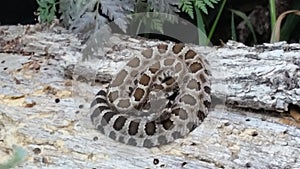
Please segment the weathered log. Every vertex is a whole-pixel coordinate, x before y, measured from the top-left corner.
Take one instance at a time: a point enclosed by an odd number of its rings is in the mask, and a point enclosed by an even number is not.
[[[46,29],[36,26],[18,26],[0,27],[0,130],[0,141],[1,164],[7,163],[13,145],[17,145],[27,151],[24,161],[15,168],[300,168],[299,156],[300,150],[300,135],[299,122],[290,117],[299,118],[298,112],[300,104],[300,88],[299,75],[300,45],[282,43],[260,45],[253,47],[248,47],[236,42],[229,42],[222,47],[204,47],[188,44],[192,48],[205,56],[211,65],[213,77],[212,85],[213,94],[217,101],[214,108],[201,125],[185,138],[176,140],[173,144],[150,149],[129,146],[113,141],[97,132],[91,124],[88,112],[90,101],[99,88],[105,85],[94,82],[109,82],[111,78],[126,61],[146,48],[163,42],[132,38],[124,35],[112,35],[108,44],[102,45],[98,58],[94,57],[82,61],[83,56],[81,51],[85,46],[72,34],[59,27]],[[101,44],[90,43],[95,46],[100,48]],[[83,51],[85,55],[91,54],[90,51]]]

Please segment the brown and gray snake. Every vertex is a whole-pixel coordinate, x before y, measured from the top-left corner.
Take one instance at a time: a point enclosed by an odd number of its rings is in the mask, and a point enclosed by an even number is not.
[[[210,79],[211,75],[208,62],[199,54],[182,44],[168,43],[170,44],[162,44],[142,51],[140,55],[132,58],[115,76],[107,89],[101,89],[96,95],[96,97],[91,104],[91,120],[97,130],[111,138],[120,142],[130,145],[144,147],[152,147],[162,145],[173,141],[178,138],[182,138],[199,126],[207,115],[211,100],[210,92],[211,94]]]

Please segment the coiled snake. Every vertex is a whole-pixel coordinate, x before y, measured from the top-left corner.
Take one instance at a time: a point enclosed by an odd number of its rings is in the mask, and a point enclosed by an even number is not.
[[[91,119],[96,128],[102,133],[113,139],[126,144],[135,146],[150,147],[156,146],[168,143],[185,136],[199,125],[207,115],[211,100],[210,94],[211,90],[210,85],[210,73],[207,61],[203,57],[187,47],[181,44],[171,44],[161,44],[155,47],[144,50],[140,55],[133,58],[119,71],[110,84],[107,90],[102,89],[96,94],[96,98],[91,105]]]

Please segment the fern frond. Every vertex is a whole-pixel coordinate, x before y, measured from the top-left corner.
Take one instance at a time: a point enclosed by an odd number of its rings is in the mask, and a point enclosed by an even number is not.
[[[211,0],[204,0],[204,3],[210,7],[210,8],[214,8],[213,4],[212,4]]]
[[[182,11],[186,13],[193,19],[194,17],[194,13],[193,8],[194,8],[193,4],[194,0],[181,0],[179,6],[179,7]]]
[[[179,0],[147,0],[147,2],[150,6],[152,10],[153,8],[153,12],[158,12],[163,13],[174,14],[174,12],[179,12],[178,9],[177,9],[171,6],[177,6],[179,4]]]
[[[214,5],[212,4],[216,4],[221,0],[196,0],[195,2],[195,6],[199,9],[201,9],[203,13],[204,12],[206,14],[208,14],[207,6],[211,7],[209,8],[214,8]]]
[[[77,33],[81,33],[82,35],[87,37],[96,30],[100,28],[110,20],[114,20],[115,24],[122,30],[125,32],[127,28],[128,19],[130,19],[130,15],[134,8],[135,1],[127,0],[108,0],[110,1],[102,0],[60,0],[59,2],[60,10],[61,14],[62,12],[61,18],[65,26]],[[101,14],[105,15],[100,15],[99,10],[101,9]]]
[[[150,25],[151,29],[159,31],[161,33],[163,33],[163,21],[160,19],[152,19],[151,24]]]
[[[221,0],[211,0],[209,1],[215,4],[216,4]]]
[[[168,15],[163,16],[162,21],[162,23],[166,21],[171,23],[175,23],[178,22],[178,18],[175,12],[180,12],[180,10],[176,7],[179,5],[179,1],[181,0],[147,0],[147,9],[149,10],[145,12],[147,12],[151,11],[152,12],[158,12],[161,16],[165,13],[166,14],[170,14]],[[155,30],[157,30],[156,28]]]
[[[110,0],[108,1],[100,1],[101,5],[101,9],[103,13],[109,17],[109,19],[114,20],[115,20],[116,26],[117,24],[121,30],[122,29],[125,33],[126,32],[127,24],[128,23],[127,19],[129,16],[130,12],[132,12],[134,8],[134,1],[126,0]],[[114,19],[118,19],[116,20]]]
[[[196,0],[195,2],[195,6],[200,9],[206,14],[208,14],[208,11],[206,5],[203,0]]]
[[[62,23],[67,27],[72,27],[73,23],[79,20],[83,17],[86,12],[93,12],[95,7],[98,2],[98,0],[90,0],[88,3],[87,0],[79,0],[75,1],[65,0],[60,0],[59,3],[60,8],[59,11],[62,14],[60,19],[62,19]]]

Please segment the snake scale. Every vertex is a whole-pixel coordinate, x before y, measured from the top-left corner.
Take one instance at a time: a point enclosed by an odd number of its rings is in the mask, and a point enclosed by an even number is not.
[[[91,119],[93,124],[100,132],[117,141],[130,145],[142,147],[150,147],[162,145],[168,143],[185,136],[196,128],[204,119],[207,115],[211,101],[210,92],[211,94],[210,79],[211,75],[208,62],[200,55],[191,49],[181,44],[168,43],[170,44],[160,44],[154,47],[142,51],[140,55],[134,57],[115,75],[107,89],[102,89],[97,93],[95,98],[91,104]]]

